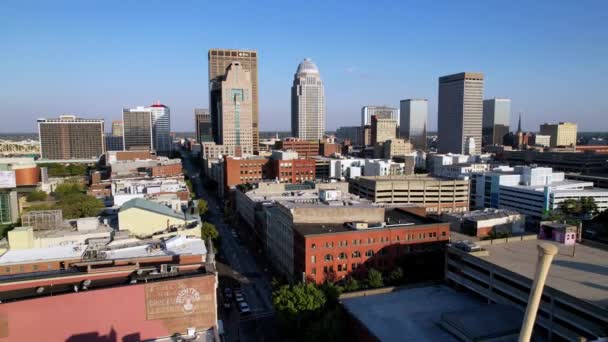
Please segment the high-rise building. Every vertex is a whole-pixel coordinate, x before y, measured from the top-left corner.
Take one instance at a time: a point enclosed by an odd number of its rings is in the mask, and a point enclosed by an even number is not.
[[[253,147],[254,151],[259,151],[259,120],[258,97],[258,58],[257,51],[253,50],[210,49],[208,54],[209,68],[209,81],[225,77],[227,67],[234,62],[239,62],[242,68],[250,73],[251,85],[252,117],[252,125]],[[211,111],[213,114],[213,107]]]
[[[408,139],[415,149],[425,150],[426,146],[428,103],[427,99],[408,99],[400,101],[400,119],[399,132],[400,138]]]
[[[396,139],[396,134],[397,120],[390,118],[378,118],[374,115],[372,116],[371,133],[371,144],[373,145],[384,142],[388,140]]]
[[[550,147],[565,146],[576,146],[577,138],[577,124],[569,122],[560,122],[556,124],[551,124],[545,123],[540,126],[540,135],[547,135],[551,136],[550,141]]]
[[[221,78],[217,78],[212,81],[210,86],[211,92],[210,104],[213,127],[214,139],[217,144],[231,146],[240,146],[250,150],[253,145],[253,102],[252,91],[251,72],[241,66],[241,62],[234,62],[227,67],[225,76]]]
[[[302,63],[300,63],[294,76],[294,80],[292,88],[291,101],[292,106],[291,111],[291,118],[292,134],[294,137],[308,140],[317,140],[322,138],[325,132],[325,111],[324,88],[317,66],[309,59],[305,59]]]
[[[195,108],[195,126],[196,136],[197,142],[213,142],[212,127],[211,116],[209,110],[205,109]]]
[[[160,154],[168,154],[171,150],[172,140],[170,136],[170,108],[157,101],[149,107],[152,114],[152,122],[153,130],[152,128],[154,147],[155,151]]]
[[[105,139],[105,146],[106,152],[111,151],[123,151],[124,149],[123,142],[124,144],[123,136],[116,136],[112,134],[106,134]]]
[[[376,115],[375,116],[380,119],[395,119],[398,125],[400,122],[400,109],[386,106],[363,106],[361,112],[361,126],[371,125],[372,116]]]
[[[484,77],[482,73],[463,72],[456,74],[440,77],[439,82],[438,123],[438,149],[440,153],[452,153],[481,154],[482,126],[482,118],[483,110],[482,106]],[[473,147],[470,152],[468,147]]]
[[[123,109],[123,146],[125,150],[136,150],[153,151],[154,149],[153,135],[152,112],[149,108],[140,106],[132,109]]]
[[[104,120],[94,119],[82,119],[72,115],[63,115],[56,119],[38,119],[38,127],[40,143],[41,159],[58,160],[73,160],[77,159],[92,160],[98,159],[105,151],[104,134]]]
[[[483,145],[502,145],[503,137],[510,132],[510,123],[511,101],[510,99],[502,98],[494,98],[492,99],[487,99],[483,101],[482,140]]]
[[[118,136],[122,137],[123,135],[123,122],[119,120],[115,120],[117,121],[112,121],[112,125],[111,129],[112,129],[111,135],[114,136]]]

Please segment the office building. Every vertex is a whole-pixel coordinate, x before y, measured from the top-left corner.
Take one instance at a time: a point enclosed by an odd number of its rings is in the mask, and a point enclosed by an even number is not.
[[[212,127],[211,117],[210,113],[208,109],[203,109],[197,108],[193,111],[195,111],[195,127],[196,141],[200,143],[205,142],[213,142]]]
[[[367,126],[372,124],[372,116],[382,119],[394,119],[399,125],[400,119],[400,112],[398,108],[389,107],[387,106],[363,106],[361,112],[361,126]]]
[[[157,101],[157,102],[149,107],[152,114],[152,130],[154,146],[154,150],[159,154],[168,155],[172,148],[172,139],[170,135],[170,108]]]
[[[275,143],[275,149],[286,151],[291,150],[296,151],[300,157],[307,158],[319,155],[319,144],[318,140],[309,140],[294,138],[286,138]]]
[[[495,208],[515,210],[530,217],[534,220],[541,220],[547,212],[558,209],[561,203],[568,199],[579,199],[585,197],[593,197],[600,211],[608,209],[608,189],[594,188],[592,182],[581,181],[566,179],[563,172],[554,172],[551,168],[541,167],[517,166],[513,168],[507,167],[499,167],[489,172],[473,173],[471,177],[471,207],[480,209],[487,208]]]
[[[540,125],[540,134],[544,135],[548,135],[551,137],[550,142],[550,147],[571,146],[576,146],[577,138],[577,124],[570,122],[560,122],[555,124],[549,124],[547,123]]]
[[[405,176],[394,176],[360,177],[349,180],[349,186],[350,192],[357,195],[370,200],[376,203],[409,203],[424,206],[429,213],[456,212],[464,212],[469,210],[469,180],[451,180],[423,175],[407,175]]]
[[[252,118],[251,120],[252,144],[254,152],[257,152],[259,148],[259,102],[258,93],[259,89],[258,84],[258,56],[257,51],[253,50],[214,49],[210,49],[208,54],[209,82],[223,78],[229,65],[235,62],[239,62],[243,70],[248,71],[251,82],[251,106]],[[212,115],[212,123],[213,121],[213,113],[214,109],[210,108]],[[217,127],[214,122],[212,129],[216,129]],[[215,103],[211,99],[209,103]]]
[[[119,120],[115,120],[117,121],[112,121],[111,134],[113,136],[118,136],[122,137],[123,135],[123,122]]]
[[[229,65],[224,76],[215,78],[211,83],[210,87],[211,91],[211,117],[213,128],[214,139],[217,144],[228,146],[239,146],[248,149],[252,148],[256,149],[253,142],[253,111],[254,105],[253,98],[251,72],[246,69],[237,61]]]
[[[92,119],[82,119],[72,115],[63,115],[56,119],[38,119],[38,129],[40,144],[40,149],[41,159],[54,160],[97,160],[105,151],[105,141],[104,120]]]
[[[141,151],[154,151],[154,141],[153,128],[152,113],[150,109],[142,106],[130,109],[123,109],[123,146],[126,151],[136,150]]]
[[[362,127],[358,126],[346,126],[342,127],[339,127],[336,132],[336,138],[344,140],[348,139],[353,146],[362,146],[364,141],[363,136],[363,131]]]
[[[425,99],[408,99],[400,101],[400,114],[399,137],[403,139],[408,139],[415,149],[424,150],[426,149],[426,142],[428,106],[428,101]]]
[[[583,173],[600,173],[608,171],[608,159],[605,154],[594,152],[557,151],[511,150],[506,150],[496,155],[497,160],[519,165],[525,165],[536,164],[540,166],[546,166],[561,171]]]
[[[373,145],[384,142],[388,140],[396,139],[397,127],[397,122],[395,119],[387,118],[379,118],[375,116],[372,116],[371,121],[371,144]]]
[[[106,152],[109,151],[120,151],[124,150],[123,142],[123,136],[116,136],[112,134],[106,134],[105,139],[105,146]]]
[[[466,72],[445,76],[439,78],[438,128],[438,152],[443,153],[480,154],[482,137],[483,93],[484,78],[482,73]]]
[[[325,104],[324,87],[320,75],[318,67],[310,59],[306,59],[299,64],[295,74],[291,92],[291,118],[292,136],[306,140],[318,140],[322,138],[325,132]]]
[[[511,106],[511,100],[504,98],[495,98],[491,99],[487,99],[483,101],[483,116],[482,131],[483,135],[482,140],[482,145],[498,145],[502,144],[503,138],[505,135],[509,133]]]
[[[532,145],[544,147],[550,147],[551,137],[548,135],[534,134],[529,140],[529,144]]]

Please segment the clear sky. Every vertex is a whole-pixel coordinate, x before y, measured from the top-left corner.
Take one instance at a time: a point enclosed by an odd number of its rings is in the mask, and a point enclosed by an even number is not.
[[[305,57],[311,57],[318,65],[325,84],[327,129],[360,124],[360,107],[366,105],[398,105],[401,98],[429,98],[429,127],[435,130],[437,119],[437,77],[463,71],[482,71],[485,75],[485,97],[512,97],[512,125],[517,121],[517,113],[523,112],[523,129],[537,130],[540,123],[547,121],[577,121],[581,130],[608,130],[608,0],[550,1],[447,0],[443,1],[208,1],[96,0],[54,1],[3,0],[0,7],[0,132],[36,131],[35,119],[69,113],[92,118],[119,119],[123,107],[152,104],[157,99],[171,107],[173,131],[193,131],[193,108],[208,106],[207,53],[208,48],[238,48],[257,49],[259,53],[260,130],[288,130],[290,126],[290,88],[297,65]]]

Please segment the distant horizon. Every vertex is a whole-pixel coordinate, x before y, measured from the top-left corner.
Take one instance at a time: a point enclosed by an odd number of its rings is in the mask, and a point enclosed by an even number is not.
[[[258,54],[258,68],[260,129],[270,131],[291,127],[291,87],[297,66],[307,56],[318,66],[325,87],[326,129],[359,124],[361,107],[368,105],[386,105],[399,108],[399,100],[410,98],[428,98],[428,129],[437,130],[438,77],[461,72],[482,72],[484,76],[484,98],[508,98],[512,100],[510,126],[516,128],[518,113],[523,113],[522,128],[531,132],[544,122],[573,121],[583,131],[608,130],[604,75],[608,74],[608,50],[605,14],[608,10],[608,1],[590,0],[583,3],[542,0],[531,2],[491,2],[480,0],[461,2],[445,0],[413,3],[389,1],[342,3],[329,1],[311,0],[304,7],[300,3],[274,2],[263,4],[242,0],[226,2],[187,1],[169,2],[127,2],[115,0],[96,2],[71,0],[33,3],[14,0],[5,0],[0,15],[0,36],[3,42],[0,69],[4,82],[0,82],[0,116],[4,119],[0,132],[34,131],[37,117],[56,117],[66,112],[87,118],[103,118],[107,122],[120,119],[122,109],[151,104],[158,100],[171,108],[172,124],[176,131],[194,130],[194,108],[209,108],[207,51],[212,48],[255,49]],[[313,22],[299,23],[295,18],[314,18]],[[142,25],[144,18],[162,18]],[[230,14],[229,25],[225,19],[225,12]]]

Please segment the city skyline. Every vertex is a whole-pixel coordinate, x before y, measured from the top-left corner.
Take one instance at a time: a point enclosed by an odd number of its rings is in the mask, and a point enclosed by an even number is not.
[[[11,1],[0,16],[0,32],[6,45],[0,70],[11,83],[0,84],[0,100],[4,105],[1,117],[16,118],[1,127],[0,132],[35,132],[35,120],[40,117],[55,117],[66,113],[85,118],[102,118],[109,122],[120,118],[121,110],[158,99],[172,108],[172,131],[193,131],[192,112],[195,108],[208,108],[208,95],[206,53],[210,48],[249,48],[259,52],[260,131],[290,130],[290,88],[294,64],[309,56],[322,66],[326,91],[326,128],[333,131],[340,126],[358,125],[361,107],[370,103],[397,107],[400,100],[408,98],[429,98],[428,131],[437,130],[437,77],[465,70],[478,70],[486,75],[485,98],[504,97],[512,99],[512,113],[524,113],[524,130],[536,130],[544,122],[570,121],[576,116],[580,131],[606,130],[608,123],[596,122],[608,109],[601,96],[602,76],[608,69],[606,44],[594,44],[607,34],[599,13],[605,13],[607,3],[598,1],[582,6],[542,2],[521,6],[516,4],[488,5],[483,2],[422,4],[402,12],[402,3],[369,8],[358,4],[341,9],[345,14],[337,18],[329,15],[336,4],[319,4],[303,11],[322,12],[316,26],[303,28],[287,24],[291,19],[280,14],[292,8],[281,6],[259,6],[246,3],[214,4],[215,11],[231,11],[237,18],[254,17],[257,25],[234,24],[224,30],[214,30],[220,19],[195,20],[212,5],[191,3],[172,4],[152,3],[148,5],[120,4],[121,11],[115,11],[118,2],[99,5],[78,3],[26,5]],[[155,27],[136,27],[126,18],[166,14],[167,24]],[[481,21],[465,21],[455,28],[453,20],[472,10]],[[150,85],[135,88],[117,81],[121,78],[147,80]],[[361,17],[372,19],[388,18],[376,27],[356,24]],[[289,39],[309,29],[317,38],[310,42]],[[465,43],[458,38],[474,32],[477,38]],[[480,43],[491,39],[502,42],[492,48]],[[554,99],[567,97],[585,99],[561,103]],[[152,55],[147,46],[165,46]],[[106,22],[102,29],[83,22]],[[397,36],[409,40],[408,46],[400,46]],[[362,49],[375,49],[374,55],[359,53]],[[407,30],[399,25],[404,19],[409,21]],[[516,126],[516,115],[511,116],[511,128]],[[268,16],[277,17],[277,21],[261,20]],[[432,19],[435,24],[429,29],[426,19]],[[124,39],[116,40],[110,37],[124,34]],[[575,54],[580,63],[570,63]],[[449,59],[443,52],[450,50]]]

